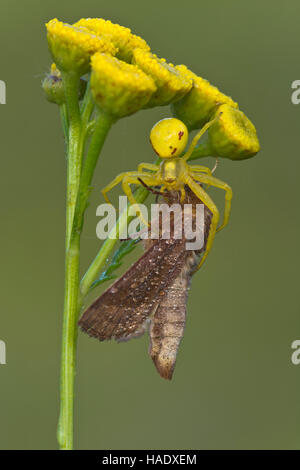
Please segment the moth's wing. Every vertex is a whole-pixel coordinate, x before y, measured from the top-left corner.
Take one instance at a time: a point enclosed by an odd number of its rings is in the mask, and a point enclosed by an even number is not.
[[[170,239],[166,240],[162,239],[156,240],[144,254],[110,287],[84,312],[79,322],[79,327],[90,336],[103,340],[115,339],[119,341],[126,340],[144,333],[147,320],[172,281],[176,278],[181,271],[185,260],[185,239]]]
[[[184,333],[186,314],[186,306],[189,287],[193,270],[199,261],[199,257],[192,251],[186,252],[185,261],[180,272],[177,276],[171,283],[166,291],[165,295],[159,303],[151,320],[149,332],[150,340],[149,353],[160,376],[171,381],[176,363],[177,352]]]

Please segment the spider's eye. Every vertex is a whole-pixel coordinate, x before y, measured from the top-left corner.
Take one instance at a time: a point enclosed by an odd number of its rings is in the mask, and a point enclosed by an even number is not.
[[[155,124],[150,133],[150,141],[155,152],[162,158],[168,158],[177,157],[181,155],[185,148],[187,144],[188,138],[188,132],[187,128],[183,122],[175,118],[167,118],[161,120]]]

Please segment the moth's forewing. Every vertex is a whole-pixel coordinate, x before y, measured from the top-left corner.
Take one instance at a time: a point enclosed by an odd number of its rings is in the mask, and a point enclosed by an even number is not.
[[[102,341],[111,339],[124,340],[143,334],[145,327],[145,323],[151,314],[156,304],[167,289],[171,281],[178,276],[185,261],[184,250],[184,240],[164,240],[160,239],[154,241],[148,250],[136,262],[85,311],[79,322],[81,330]]]

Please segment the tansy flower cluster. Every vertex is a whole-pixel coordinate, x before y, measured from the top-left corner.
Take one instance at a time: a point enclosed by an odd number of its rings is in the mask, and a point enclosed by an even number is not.
[[[189,130],[199,129],[216,116],[220,117],[209,130],[207,143],[198,150],[197,157],[211,155],[234,159],[249,158],[258,152],[259,144],[254,125],[248,119],[238,108],[238,104],[230,97],[224,94],[206,80],[198,76],[183,65],[173,65],[151,52],[150,47],[144,39],[132,33],[130,29],[100,18],[83,18],[72,25],[53,19],[46,24],[49,47],[56,66],[63,72],[77,74],[78,78],[87,73],[94,99],[99,108],[116,119],[130,115],[141,109],[159,106],[171,105],[171,111],[174,116],[184,122]],[[54,85],[62,78],[56,79],[57,72],[51,73],[53,80],[45,79],[44,86],[47,96],[52,90],[49,100],[61,104],[62,98],[61,90],[57,91]]]

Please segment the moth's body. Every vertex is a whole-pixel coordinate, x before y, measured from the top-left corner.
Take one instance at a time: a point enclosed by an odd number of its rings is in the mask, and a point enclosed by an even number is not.
[[[192,275],[199,261],[199,256],[193,251],[186,252],[185,261],[179,274],[170,284],[164,295],[159,303],[156,307],[150,323],[149,334],[150,338],[149,353],[158,371],[163,378],[170,380],[173,374],[176,362],[177,352],[184,333],[186,318],[186,308],[188,293],[191,281]]]
[[[80,329],[101,341],[113,339],[120,341],[126,341],[142,335],[149,328],[150,343],[149,353],[160,375],[166,379],[171,380],[175,366],[177,353],[184,332],[186,315],[186,304],[189,286],[202,252],[204,252],[209,233],[212,215],[205,205],[204,210],[204,246],[200,251],[186,250],[186,238],[176,239],[172,231],[170,239],[159,238],[155,239],[148,238],[143,241],[145,251],[144,255],[129,268],[124,275],[112,284],[83,314],[79,322]],[[182,217],[193,217],[195,205],[202,202],[186,187],[184,203],[191,205],[183,208]],[[164,191],[164,198],[167,204],[171,205],[180,202],[180,191]]]

